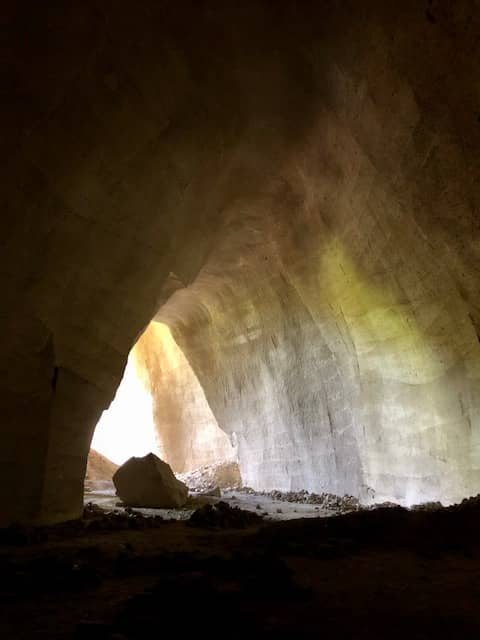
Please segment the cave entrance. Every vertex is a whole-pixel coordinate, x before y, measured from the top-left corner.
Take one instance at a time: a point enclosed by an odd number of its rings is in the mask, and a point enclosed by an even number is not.
[[[191,487],[200,489],[215,483],[215,473],[231,475],[223,480],[238,485],[240,479],[236,457],[236,450],[226,433],[220,428],[206,398],[204,391],[191,365],[166,324],[152,321],[130,352],[124,374],[114,399],[108,409],[104,411],[95,429],[87,466],[85,486],[88,498],[92,494],[103,495],[106,501],[115,495],[111,478],[117,467],[133,456],[140,457],[152,452],[170,465],[174,473]]]

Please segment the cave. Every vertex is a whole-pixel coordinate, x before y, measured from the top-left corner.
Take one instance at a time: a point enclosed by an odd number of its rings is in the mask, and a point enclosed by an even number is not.
[[[480,619],[475,602],[480,574],[478,532],[480,481],[480,82],[480,8],[477,0],[277,0],[98,0],[44,3],[27,0],[5,0],[2,6],[0,141],[3,161],[1,235],[0,501],[1,635],[6,638],[144,638],[161,602],[183,617],[178,600],[188,598],[194,614],[185,623],[216,636],[233,619],[242,619],[230,635],[306,636],[323,630],[327,637],[478,638]],[[133,424],[147,405],[150,442],[179,475],[219,460],[237,462],[243,486],[254,492],[349,497],[359,506],[350,514],[278,522],[226,505],[229,532],[136,512],[106,513],[97,505],[84,506],[84,484],[89,451],[129,380],[148,404],[124,403],[124,419]],[[199,622],[210,598],[224,603],[214,630]]]

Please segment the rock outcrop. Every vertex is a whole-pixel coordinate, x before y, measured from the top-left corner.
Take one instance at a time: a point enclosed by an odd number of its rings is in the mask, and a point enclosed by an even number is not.
[[[152,453],[142,457],[133,457],[119,467],[112,478],[118,495],[125,504],[132,507],[167,508],[178,508],[184,505],[188,496],[188,488],[180,481],[176,479],[169,465]]]
[[[93,449],[91,449],[88,457],[86,474],[85,479],[91,481],[111,481],[115,473],[120,466],[114,463],[103,455]]]

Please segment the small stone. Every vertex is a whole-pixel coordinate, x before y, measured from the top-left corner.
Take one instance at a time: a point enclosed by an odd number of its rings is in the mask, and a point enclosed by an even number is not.
[[[221,490],[218,486],[211,489],[205,491],[200,494],[201,495],[209,497],[216,497],[221,498],[222,496]]]

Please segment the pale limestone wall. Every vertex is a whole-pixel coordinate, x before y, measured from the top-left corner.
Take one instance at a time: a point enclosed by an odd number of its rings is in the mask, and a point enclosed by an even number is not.
[[[237,438],[244,482],[266,486],[330,487],[352,491],[370,485],[382,496],[408,501],[411,496],[460,495],[478,490],[478,356],[480,240],[479,217],[479,13],[469,0],[435,3],[433,22],[417,0],[350,2],[140,2],[67,3],[48,7],[32,0],[7,0],[2,9],[6,35],[2,42],[4,100],[0,103],[2,174],[1,328],[0,406],[1,410],[0,525],[17,520],[58,521],[80,514],[82,481],[93,425],[113,397],[131,347],[171,292],[170,273],[186,286],[161,313],[193,368],[220,427]],[[11,493],[12,472],[22,476]]]
[[[152,322],[136,344],[132,352],[135,368],[151,396],[156,434],[158,441],[158,452],[176,473],[187,472],[211,463],[234,460],[237,454],[226,433],[220,429],[207,401],[202,388],[187,359],[174,340],[168,327],[158,322]]]
[[[440,499],[447,502],[478,491],[478,387],[479,344],[463,306],[453,295],[450,309],[441,305],[437,299],[420,297],[410,300],[393,289],[379,292],[365,283],[344,255],[336,267],[344,269],[344,276],[335,273],[333,298],[325,272],[318,274],[318,292],[307,297],[285,270],[285,279],[264,281],[260,290],[257,277],[246,277],[242,288],[237,277],[235,289],[224,287],[206,304],[201,277],[198,284],[203,310],[191,291],[176,294],[163,310],[176,337],[195,368],[220,426],[237,440],[243,482],[260,489],[301,489],[352,493],[366,500],[373,496],[409,504],[416,501]],[[187,335],[184,324],[175,329],[175,315],[189,319]]]
[[[442,54],[456,60],[455,70],[435,73],[433,44],[423,29],[408,34],[390,24],[393,45],[389,45],[389,29],[377,23],[364,30],[361,42],[352,47],[351,31],[339,39],[345,46],[337,60],[339,42],[308,50],[314,68],[320,69],[334,49],[336,62],[327,70],[326,94],[308,136],[284,158],[280,171],[282,179],[272,178],[260,192],[235,200],[224,212],[226,223],[222,242],[192,287],[175,294],[161,312],[195,369],[220,426],[237,438],[243,481],[259,488],[303,488],[353,493],[363,498],[389,499],[408,504],[425,499],[457,500],[480,490],[478,283],[474,275],[479,256],[478,206],[480,165],[474,151],[480,135],[468,93],[458,105],[455,84],[470,68],[471,60],[444,40]],[[461,20],[446,22],[456,37]],[[421,64],[412,44],[422,42]],[[412,49],[402,60],[409,37]],[[467,102],[471,110],[466,124]]]

